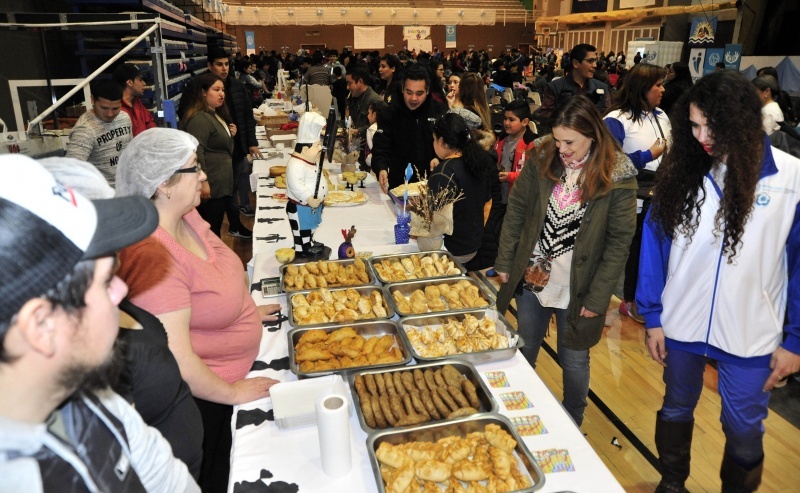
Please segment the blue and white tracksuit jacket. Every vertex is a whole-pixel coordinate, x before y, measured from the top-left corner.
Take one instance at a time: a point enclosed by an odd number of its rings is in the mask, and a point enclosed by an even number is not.
[[[671,139],[671,126],[668,116],[661,110],[657,108],[651,112],[643,114],[638,122],[634,122],[631,118],[631,113],[620,110],[616,110],[609,113],[604,117],[604,121],[610,132],[620,144],[637,169],[647,169],[655,172],[662,158],[653,159],[650,149],[658,138],[662,138],[662,131],[665,139]]]
[[[800,160],[770,146],[766,140],[753,211],[745,227],[738,253],[731,265],[721,251],[721,235],[714,236],[714,222],[721,198],[721,188],[708,173],[703,182],[705,198],[698,227],[691,241],[676,232],[673,238],[663,238],[648,214],[643,233],[636,301],[647,328],[663,327],[666,338],[666,348],[680,350],[747,367],[766,367],[778,346],[800,355]]]

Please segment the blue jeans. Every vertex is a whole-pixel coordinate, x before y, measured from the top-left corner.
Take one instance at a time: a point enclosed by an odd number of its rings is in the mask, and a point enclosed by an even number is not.
[[[725,451],[736,462],[745,469],[750,469],[763,458],[763,436],[764,432],[763,419],[767,417],[770,393],[762,391],[763,386],[772,371],[768,368],[748,368],[729,363],[718,361],[719,389],[722,407],[721,418],[722,428],[726,438]],[[666,388],[661,416],[664,421],[688,421],[693,419],[693,412],[698,402],[703,386],[703,375],[707,357],[674,349],[668,351],[665,361],[667,365],[664,371],[663,378]]]
[[[518,315],[518,331],[526,343],[521,352],[534,369],[539,351],[548,329],[551,317],[555,314],[558,333],[558,339],[557,350],[559,363],[562,368],[562,374],[564,393],[563,406],[578,426],[582,424],[589,387],[590,373],[590,361],[589,350],[575,350],[567,348],[561,345],[561,334],[566,324],[567,310],[542,306],[535,294],[527,290],[523,290],[523,294],[516,296]]]

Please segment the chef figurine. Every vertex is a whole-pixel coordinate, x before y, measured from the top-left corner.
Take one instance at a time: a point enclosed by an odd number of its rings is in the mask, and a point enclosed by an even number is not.
[[[326,125],[326,118],[317,113],[305,112],[300,119],[295,150],[287,164],[286,179],[288,202],[286,208],[294,239],[295,257],[304,260],[329,259],[331,249],[320,243],[312,240],[313,231],[320,225],[323,208],[323,202],[327,194],[327,180],[324,176],[319,178],[319,158],[322,151],[321,133]],[[319,183],[319,189],[315,198],[317,183]]]

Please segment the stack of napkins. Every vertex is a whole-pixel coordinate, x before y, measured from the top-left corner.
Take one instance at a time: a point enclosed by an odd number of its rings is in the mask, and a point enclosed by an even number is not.
[[[344,396],[347,400],[349,413],[352,417],[352,402],[348,388],[340,375],[332,375],[323,377],[280,383],[270,388],[275,422],[279,429],[286,429],[312,425],[317,425],[316,417],[315,402],[318,396],[322,395],[337,394]]]

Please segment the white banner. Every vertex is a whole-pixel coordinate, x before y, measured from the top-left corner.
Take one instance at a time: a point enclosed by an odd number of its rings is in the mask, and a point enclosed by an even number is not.
[[[642,7],[653,6],[656,4],[655,0],[620,0],[620,2],[619,9]]]
[[[430,26],[404,26],[403,31],[403,39],[408,41],[429,39],[431,34],[431,30]],[[410,45],[408,49],[411,49]]]
[[[416,40],[412,39],[407,41],[407,50],[416,50],[417,53],[424,52],[432,52],[432,40],[426,39]]]
[[[384,26],[369,27],[361,26],[354,26],[354,44],[353,46],[355,50],[378,49],[385,49],[385,30]]]

